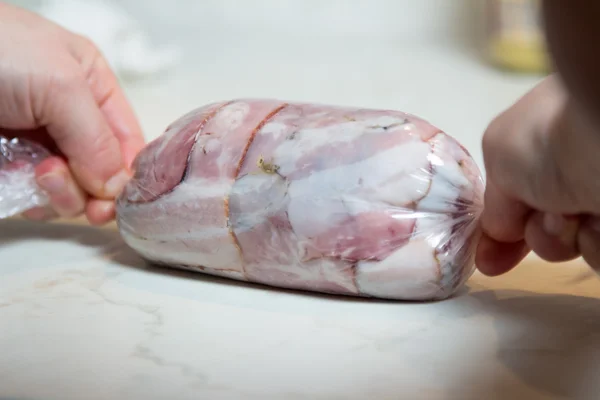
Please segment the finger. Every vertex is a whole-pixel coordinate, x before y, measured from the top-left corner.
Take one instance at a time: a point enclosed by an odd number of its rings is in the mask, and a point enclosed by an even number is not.
[[[565,262],[576,258],[580,255],[577,246],[577,237],[579,226],[579,219],[575,217],[564,217],[560,215],[548,214],[537,212],[528,220],[525,232],[526,241],[528,245],[538,256],[547,261],[552,262]]]
[[[500,242],[513,243],[524,240],[525,227],[528,215],[532,210],[521,202],[508,197],[499,190],[493,181],[488,181],[484,196],[484,209],[481,216],[481,225],[482,229],[490,238]]]
[[[71,175],[68,167],[64,160],[57,157],[50,157],[39,164],[36,168],[36,180],[38,184],[47,194],[50,200],[51,207],[60,217],[67,218],[71,218],[79,215],[84,211],[86,202],[86,196],[82,189],[79,187]]]
[[[581,226],[579,230],[577,239],[579,248],[584,259],[597,274],[600,274],[600,217],[592,217],[585,221]]]
[[[490,276],[497,276],[508,272],[518,265],[527,255],[530,251],[525,242],[525,241],[510,243],[499,242],[484,234],[481,238],[477,248],[475,262],[478,270],[484,274]]]
[[[90,194],[98,198],[111,199],[116,197],[129,178],[129,173],[125,171],[119,143],[106,121],[97,104],[83,77],[77,74],[71,74],[59,79],[52,87],[48,96],[48,101],[43,105],[41,113],[41,123],[46,126],[49,134],[66,157],[78,183]]]
[[[23,217],[29,220],[36,221],[46,221],[60,217],[51,207],[36,207],[26,211],[22,213]]]
[[[80,63],[85,73],[88,85],[107,122],[120,144],[126,166],[130,167],[135,157],[145,144],[141,128],[131,106],[119,84],[118,80],[106,60],[95,46],[88,39],[80,38],[75,44],[73,53]]]
[[[91,225],[100,226],[98,225],[103,225],[111,221],[115,218],[115,203],[112,201],[92,199],[88,203],[86,209],[86,216]]]

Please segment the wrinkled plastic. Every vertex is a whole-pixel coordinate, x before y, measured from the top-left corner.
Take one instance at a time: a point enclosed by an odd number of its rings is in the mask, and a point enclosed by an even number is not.
[[[157,264],[278,287],[336,294],[406,300],[430,300],[447,298],[459,290],[474,271],[474,252],[479,236],[478,221],[482,206],[483,178],[472,157],[456,140],[422,119],[399,111],[363,109],[313,104],[288,103],[276,100],[249,99],[210,104],[192,111],[178,119],[140,153],[134,163],[135,175],[117,200],[117,223],[124,240],[143,257]]]
[[[46,195],[37,185],[35,181],[35,167],[51,154],[45,148],[38,144],[29,140],[0,136],[0,219],[11,217],[33,208],[48,205],[48,199]]]

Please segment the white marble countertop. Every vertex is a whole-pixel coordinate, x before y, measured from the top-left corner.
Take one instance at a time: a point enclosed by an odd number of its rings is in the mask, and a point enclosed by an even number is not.
[[[274,399],[412,399],[597,398],[600,355],[600,280],[585,275],[589,269],[578,261],[567,265],[546,265],[531,257],[509,275],[494,279],[475,274],[462,294],[445,302],[421,304],[361,300],[278,290],[145,265],[121,240],[113,224],[98,230],[77,221],[38,225],[17,219],[0,222],[0,400],[223,399],[269,400]],[[510,76],[489,68],[467,51],[440,44],[421,47],[379,42],[269,43],[238,38],[225,44],[208,41],[187,52],[187,63],[171,76],[125,86],[149,138],[157,137],[168,123],[189,109],[213,100],[242,96],[269,97],[401,109],[424,117],[464,142],[481,165],[480,139],[487,122],[535,83],[538,78]]]

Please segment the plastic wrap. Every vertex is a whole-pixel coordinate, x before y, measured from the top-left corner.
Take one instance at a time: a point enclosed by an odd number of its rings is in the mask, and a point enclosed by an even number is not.
[[[35,181],[35,167],[50,154],[45,148],[38,144],[29,140],[0,136],[0,219],[8,218],[33,208],[48,205],[48,199],[46,195],[37,185]]]
[[[448,298],[462,286],[474,271],[474,251],[479,237],[478,220],[482,207],[483,179],[471,156],[456,140],[422,119],[399,111],[364,109],[312,104],[288,103],[275,100],[246,99],[206,105],[190,112],[176,121],[158,138],[147,145],[134,162],[135,175],[117,201],[117,222],[124,240],[147,260],[167,266],[279,287],[337,294],[407,300],[430,300]]]

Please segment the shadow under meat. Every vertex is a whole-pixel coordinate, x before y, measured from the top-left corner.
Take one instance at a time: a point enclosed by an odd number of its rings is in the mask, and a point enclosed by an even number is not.
[[[600,382],[597,378],[597,374],[600,369],[600,299],[574,295],[554,294],[538,294],[533,292],[509,290],[484,290],[441,305],[448,308],[448,317],[458,311],[462,314],[479,315],[484,314],[492,317],[497,340],[496,360],[527,386],[553,398],[584,399],[597,399],[600,391]],[[481,395],[486,397],[504,387],[508,389],[509,383],[497,381],[487,387]]]
[[[496,359],[526,385],[551,396],[581,399],[596,398],[600,388],[600,382],[596,378],[600,365],[600,300],[592,297],[558,294],[539,294],[532,292],[499,289],[493,291],[481,288],[472,292],[465,288],[452,298],[437,304],[441,325],[446,320],[457,320],[482,315],[492,316],[497,342]],[[18,219],[0,220],[0,247],[22,240],[40,239],[52,241],[70,241],[97,248],[110,260],[123,266],[153,273],[186,279],[204,280],[219,284],[250,288],[254,290],[279,292],[288,295],[319,297],[329,301],[352,302],[395,303],[391,301],[331,295],[276,288],[259,284],[240,282],[201,273],[151,265],[125,244],[114,225],[98,228],[76,223],[39,223]],[[482,390],[481,395],[486,398],[508,383],[499,381],[486,383],[475,391]],[[408,302],[395,302],[402,305]]]
[[[0,248],[11,243],[28,240],[40,240],[62,242],[72,242],[85,246],[98,249],[104,258],[123,267],[136,269],[145,273],[161,275],[184,279],[191,279],[218,284],[262,291],[274,292],[294,296],[303,296],[323,298],[330,301],[345,302],[392,303],[399,301],[391,300],[357,297],[335,294],[329,294],[296,289],[280,288],[259,283],[238,281],[231,279],[210,275],[206,273],[155,264],[148,261],[143,258],[127,245],[121,237],[115,224],[111,224],[104,227],[94,227],[84,223],[64,222],[36,222],[17,218],[17,219],[0,220]],[[455,296],[468,292],[468,288],[464,287]],[[409,300],[403,303],[411,303]]]

